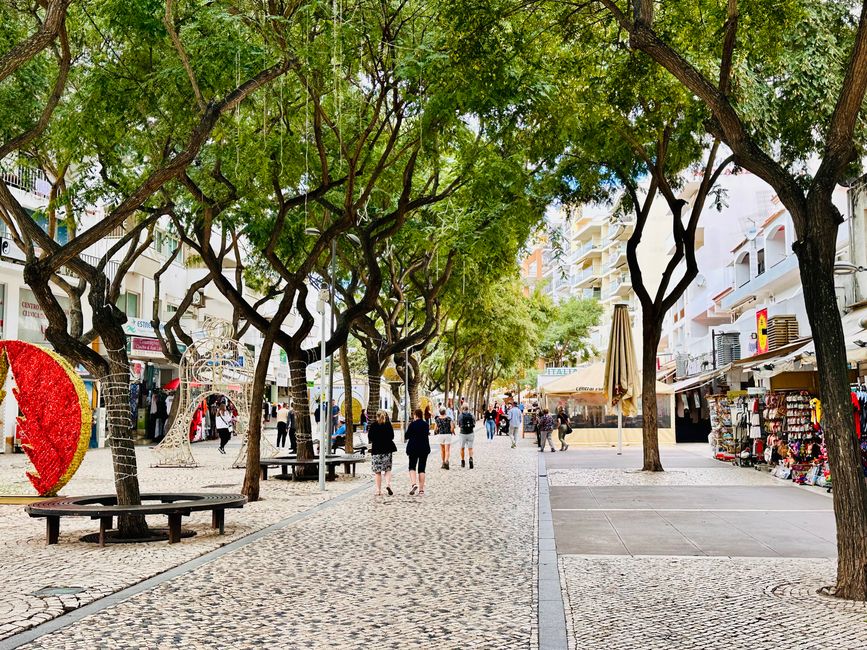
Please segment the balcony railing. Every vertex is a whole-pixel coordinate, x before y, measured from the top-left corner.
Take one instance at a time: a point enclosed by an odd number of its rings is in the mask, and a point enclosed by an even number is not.
[[[43,198],[48,198],[51,187],[47,177],[42,170],[35,168],[19,165],[19,166],[8,168],[0,167],[0,177],[6,185],[10,186]]]

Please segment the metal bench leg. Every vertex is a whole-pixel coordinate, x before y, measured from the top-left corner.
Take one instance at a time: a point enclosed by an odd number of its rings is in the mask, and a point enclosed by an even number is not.
[[[212,512],[212,528],[219,529],[219,534],[222,535],[224,534],[224,529],[225,509],[214,509]]]
[[[333,481],[336,480],[336,465],[334,464],[329,464],[327,470],[327,477],[329,481]]]
[[[113,526],[113,516],[107,516],[105,517],[100,517],[99,543],[100,547],[104,547],[105,543],[106,531],[111,529]]]
[[[350,467],[351,463],[344,463],[344,474],[346,475],[350,474]]]
[[[180,542],[181,538],[181,525],[182,515],[179,513],[168,514],[169,538],[169,543],[174,544]]]
[[[268,470],[267,466],[260,466],[260,479],[263,481],[267,481],[268,475]]]
[[[282,466],[281,464],[281,474],[284,478],[288,476],[288,469],[287,465],[283,464]]]
[[[46,516],[46,529],[47,545],[53,545],[58,543],[59,535],[59,528],[60,518],[57,516]]]

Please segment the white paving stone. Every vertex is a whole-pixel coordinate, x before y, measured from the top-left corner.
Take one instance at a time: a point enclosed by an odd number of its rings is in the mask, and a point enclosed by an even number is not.
[[[631,470],[604,468],[584,469],[551,469],[548,473],[550,485],[556,487],[587,486],[591,487],[614,486],[764,486],[785,485],[785,482],[775,479],[766,472],[747,468],[738,468],[730,466],[722,466],[718,468],[672,468],[662,472],[645,472],[637,470]]]

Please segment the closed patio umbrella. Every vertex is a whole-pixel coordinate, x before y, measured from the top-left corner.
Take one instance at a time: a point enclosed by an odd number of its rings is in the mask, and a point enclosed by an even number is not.
[[[614,308],[609,343],[606,355],[604,391],[609,405],[617,407],[618,417],[618,455],[622,453],[622,415],[631,416],[637,412],[637,403],[636,392],[639,388],[636,356],[632,336],[631,324],[627,304],[617,304]]]

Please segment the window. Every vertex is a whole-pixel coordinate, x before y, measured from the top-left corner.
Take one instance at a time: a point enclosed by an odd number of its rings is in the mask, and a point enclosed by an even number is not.
[[[757,251],[757,276],[762,275],[765,271],[765,249],[761,249]]]
[[[125,292],[118,297],[117,307],[126,314],[127,318],[138,318],[139,314],[139,295],[133,292]]]
[[[158,253],[167,257],[171,255],[179,246],[179,239],[163,231],[156,231],[154,246]]]

